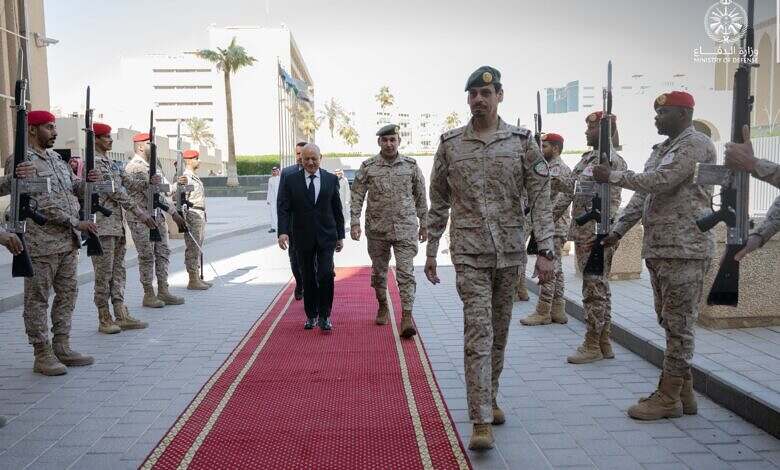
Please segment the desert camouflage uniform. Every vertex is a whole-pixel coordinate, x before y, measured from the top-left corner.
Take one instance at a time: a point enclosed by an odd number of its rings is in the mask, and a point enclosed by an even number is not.
[[[636,191],[612,230],[623,236],[641,217],[644,228],[642,255],[649,270],[654,293],[655,308],[659,322],[665,329],[667,342],[663,368],[664,373],[678,377],[685,376],[690,367],[694,351],[694,325],[699,312],[705,276],[714,252],[714,240],[711,232],[702,233],[695,224],[696,220],[710,212],[711,187],[695,184],[693,180],[696,163],[716,163],[715,146],[707,136],[690,127],[676,137],[655,145],[642,173],[636,174],[630,171],[611,172],[610,183]]]
[[[193,190],[187,194],[187,198],[190,204],[187,211],[185,219],[190,235],[184,235],[185,243],[185,265],[189,274],[199,274],[200,268],[200,251],[198,246],[203,247],[205,233],[206,217],[205,194],[204,186],[200,178],[193,172],[189,169],[185,169],[183,175],[188,178],[188,184],[193,185]],[[193,240],[197,241],[197,245]]]
[[[397,279],[403,311],[412,312],[416,287],[413,260],[418,251],[418,219],[421,226],[427,226],[427,202],[425,192],[425,182],[421,171],[414,159],[398,154],[391,162],[380,155],[363,162],[356,174],[351,193],[351,226],[359,226],[364,201],[367,193],[366,222],[366,233],[369,255],[372,261],[371,286],[377,289],[387,289],[387,274],[391,247],[395,254]]]
[[[572,171],[572,183],[567,186],[568,190],[561,193],[554,206],[553,213],[557,214],[572,204],[570,229],[567,238],[575,243],[575,259],[580,271],[583,271],[596,238],[595,228],[596,222],[591,221],[579,227],[573,220],[589,211],[593,197],[574,195],[575,183],[593,182],[592,170],[593,166],[598,164],[598,149],[584,153],[581,159]],[[605,264],[603,276],[583,273],[582,296],[586,322],[589,328],[599,335],[605,327],[611,323],[611,294],[608,279],[611,268],[611,264],[615,248],[605,248],[604,253]],[[611,197],[610,204],[612,219],[616,216],[619,210],[621,201],[621,189],[613,185],[610,189]],[[624,160],[618,153],[613,151],[611,155],[611,168],[616,171],[626,170],[627,166]]]
[[[78,293],[77,276],[78,252],[80,245],[79,233],[75,228],[79,221],[79,204],[75,193],[81,190],[81,184],[67,164],[52,149],[39,152],[29,147],[24,160],[33,162],[39,178],[50,178],[51,192],[34,195],[39,210],[48,220],[42,227],[29,220],[25,237],[26,247],[30,255],[35,276],[24,279],[24,322],[29,341],[32,345],[48,343],[48,324],[47,313],[49,294],[53,288],[55,294],[51,308],[52,334],[66,336],[70,334],[72,317]],[[9,156],[5,166],[6,175],[13,171],[13,156]]]
[[[562,250],[565,243],[571,220],[569,214],[569,204],[564,202],[571,199],[563,191],[570,192],[572,183],[572,171],[562,160],[560,156],[551,159],[548,163],[551,187],[550,192],[553,210],[553,218],[555,226],[554,244],[555,264],[555,275],[554,279],[540,284],[540,301],[550,303],[555,299],[562,299],[564,294],[564,276],[562,266]]]
[[[429,239],[426,256],[435,257],[451,211],[452,215],[450,250],[456,273],[456,285],[464,307],[464,356],[469,416],[474,423],[492,423],[492,403],[496,398],[511,317],[513,292],[520,266],[524,261],[523,226],[525,217],[522,210],[521,194],[524,187],[532,200],[538,198],[532,212],[534,229],[540,249],[553,249],[552,241],[554,233],[548,187],[545,183],[546,163],[527,129],[511,126],[500,120],[497,131],[484,142],[478,138],[471,124],[443,134],[435,157],[430,186],[431,208],[428,215]]]
[[[98,211],[96,215],[96,221],[100,240],[104,255],[91,257],[95,274],[94,301],[97,308],[108,308],[109,300],[113,303],[123,303],[126,283],[126,270],[125,265],[126,243],[123,210],[133,214],[137,217],[142,211],[131,199],[125,187],[128,177],[121,167],[107,156],[96,153],[95,164],[95,169],[101,173],[103,180],[113,180],[115,191],[109,194],[100,194],[100,204],[108,209],[112,210],[112,216],[106,217]]]
[[[168,288],[168,272],[170,253],[167,226],[164,216],[161,211],[157,217],[152,214],[163,241],[155,242],[150,241],[150,229],[132,213],[127,213],[128,224],[138,253],[138,260],[140,279],[143,286],[151,287],[156,273],[158,286]],[[135,155],[125,167],[125,171],[127,175],[126,186],[133,201],[138,207],[146,208],[146,192],[149,186],[149,164],[140,155]],[[175,211],[173,205],[169,203],[169,212]]]
[[[764,243],[774,236],[780,229],[780,197],[778,197],[767,211],[765,220],[751,233],[760,235]],[[752,173],[754,177],[780,188],[780,165],[767,160],[761,159],[757,164]]]

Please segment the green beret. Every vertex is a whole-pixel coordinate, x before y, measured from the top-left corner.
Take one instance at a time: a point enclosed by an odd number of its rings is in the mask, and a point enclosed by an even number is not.
[[[467,91],[471,88],[476,87],[480,87],[492,84],[500,84],[501,73],[495,68],[488,66],[482,66],[472,73],[469,77],[466,84],[465,91]]]
[[[376,135],[379,136],[395,135],[399,133],[400,127],[397,125],[393,124],[389,124],[385,126],[384,126],[377,131]]]

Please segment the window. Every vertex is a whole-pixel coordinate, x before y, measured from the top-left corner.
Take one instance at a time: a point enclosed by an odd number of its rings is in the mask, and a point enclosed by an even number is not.
[[[568,83],[565,87],[559,88],[547,88],[547,112],[553,114],[579,111],[579,81],[574,81]]]
[[[214,102],[207,101],[209,102],[160,102],[156,103],[159,107],[170,106],[212,106]]]
[[[214,88],[210,85],[175,85],[177,86],[171,85],[156,85],[152,88],[162,90],[186,89],[211,89]]]
[[[180,120],[184,123],[189,119],[191,118],[189,117],[185,118],[156,118],[155,121],[158,122],[176,122]],[[198,118],[205,121],[213,122],[215,120],[212,118]]]
[[[211,72],[212,70],[208,68],[154,68],[152,73],[200,73]]]

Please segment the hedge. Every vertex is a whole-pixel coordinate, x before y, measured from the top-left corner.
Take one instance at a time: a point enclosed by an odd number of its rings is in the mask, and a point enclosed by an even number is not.
[[[271,174],[271,171],[274,166],[279,166],[280,162],[278,155],[243,155],[236,157],[238,175],[242,176],[247,175],[264,175]]]

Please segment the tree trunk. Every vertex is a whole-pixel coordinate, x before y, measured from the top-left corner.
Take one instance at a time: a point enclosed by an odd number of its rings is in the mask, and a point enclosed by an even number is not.
[[[231,85],[229,72],[226,70],[224,73],[224,80],[226,103],[226,112],[228,147],[227,176],[227,187],[239,187],[239,182],[237,172],[233,118]]]

